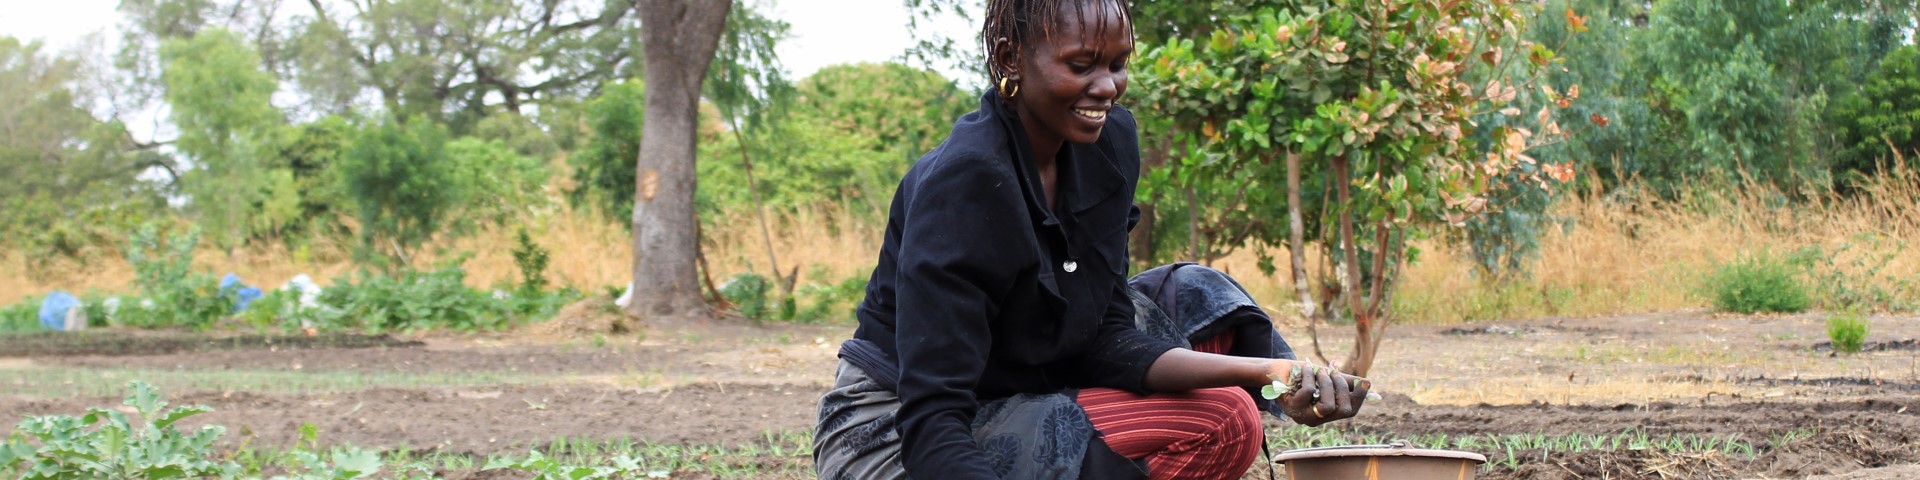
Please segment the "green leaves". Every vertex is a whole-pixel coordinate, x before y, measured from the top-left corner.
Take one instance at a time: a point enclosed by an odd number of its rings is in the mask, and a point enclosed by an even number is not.
[[[668,478],[670,470],[648,470],[643,468],[638,460],[624,455],[614,458],[611,466],[588,467],[563,465],[558,461],[547,457],[538,451],[530,451],[528,456],[523,458],[496,458],[488,462],[483,468],[487,470],[502,469],[514,469],[528,471],[535,474],[535,480],[580,480],[654,478]]]
[[[205,407],[194,406],[165,410],[166,404],[151,385],[137,381],[129,383],[130,393],[124,402],[140,413],[141,423],[133,424],[121,412],[96,408],[80,418],[61,415],[30,418],[20,423],[13,436],[0,443],[0,474],[25,479],[118,478],[172,479],[185,478],[235,478],[240,471],[237,463],[209,461],[213,443],[225,432],[221,427],[209,426],[193,432],[181,432],[172,427],[178,420],[207,411]]]

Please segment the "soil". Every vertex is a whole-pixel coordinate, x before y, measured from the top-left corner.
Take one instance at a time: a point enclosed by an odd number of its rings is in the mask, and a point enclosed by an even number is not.
[[[816,396],[828,386],[838,344],[852,332],[850,324],[755,326],[731,319],[656,329],[578,308],[567,323],[496,335],[465,335],[316,341],[181,334],[179,338],[132,332],[88,332],[89,349],[22,349],[20,338],[0,338],[0,419],[84,411],[88,407],[120,404],[117,398],[58,398],[5,390],[8,369],[58,369],[81,381],[89,370],[137,367],[205,371],[387,372],[405,374],[511,373],[537,381],[484,386],[394,385],[340,392],[291,393],[197,390],[165,392],[173,404],[205,404],[215,410],[183,423],[227,425],[229,445],[286,446],[296,441],[300,423],[318,425],[323,443],[349,443],[365,447],[487,454],[524,452],[557,439],[629,439],[664,444],[733,445],[763,440],[771,432],[805,431],[813,426]],[[1920,384],[1920,352],[1895,348],[1834,357],[1810,346],[1825,326],[1818,316],[1735,317],[1678,312],[1592,319],[1546,319],[1462,328],[1396,325],[1370,377],[1388,395],[1339,429],[1389,438],[1430,434],[1615,434],[1633,429],[1654,436],[1696,434],[1761,443],[1794,432],[1811,434],[1755,457],[1664,452],[1658,449],[1515,453],[1526,461],[1485,471],[1480,478],[1781,478],[1882,479],[1920,476]],[[1920,335],[1920,319],[1875,318],[1874,339],[1887,344]],[[756,461],[804,473],[804,458],[768,456]],[[1282,325],[1298,351],[1312,352],[1301,327]],[[493,478],[499,472],[455,472],[470,478]],[[1344,351],[1344,344],[1328,339],[1327,352]],[[1254,468],[1246,478],[1265,478],[1266,468]]]

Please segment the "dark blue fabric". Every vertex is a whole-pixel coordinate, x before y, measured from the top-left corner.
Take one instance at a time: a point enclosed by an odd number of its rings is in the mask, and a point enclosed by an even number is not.
[[[1137,309],[1145,311],[1138,318],[1138,328],[1149,335],[1190,348],[1195,341],[1231,331],[1236,340],[1228,355],[1296,360],[1296,354],[1272,325],[1271,319],[1238,282],[1222,272],[1196,264],[1183,262],[1153,268],[1133,277],[1129,282]],[[1249,393],[1258,407],[1278,417],[1286,418],[1279,405],[1258,395],[1256,389],[1248,388]],[[1151,317],[1156,315],[1168,318],[1162,320]]]

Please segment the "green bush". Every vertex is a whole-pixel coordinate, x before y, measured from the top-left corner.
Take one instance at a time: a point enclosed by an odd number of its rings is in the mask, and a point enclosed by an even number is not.
[[[1827,333],[1835,352],[1856,353],[1860,351],[1868,330],[1867,322],[1864,315],[1856,309],[1850,309],[1830,316],[1827,320]]]
[[[549,251],[533,241],[525,228],[521,228],[517,231],[515,248],[511,252],[515,263],[521,274],[522,280],[517,289],[524,291],[536,292],[544,290],[548,282],[546,274],[550,259]]]
[[[127,302],[113,318],[116,324],[148,328],[165,327],[204,328],[217,320],[230,315],[236,300],[236,292],[219,288],[218,279],[208,273],[192,271],[191,267],[193,251],[199,240],[198,228],[170,236],[162,245],[158,229],[150,223],[132,233],[125,255],[135,271],[140,298]]]
[[[323,306],[318,317],[320,325],[332,328],[356,328],[375,333],[397,330],[412,331],[440,328],[460,330],[495,330],[507,326],[511,312],[509,303],[464,285],[465,271],[456,265],[426,272],[406,271],[396,277],[364,273],[325,289],[319,300]]]
[[[41,330],[38,320],[38,313],[43,297],[33,296],[0,308],[0,334],[9,333],[32,332]]]
[[[739,274],[722,284],[718,289],[720,294],[735,306],[735,311],[746,318],[756,320],[766,320],[772,318],[769,299],[772,284],[766,277],[749,272]]]
[[[856,303],[863,298],[867,285],[867,276],[853,276],[833,284],[809,283],[796,288],[795,295],[803,306],[794,319],[803,322],[817,322],[837,320],[852,320]]]
[[[1800,281],[1796,269],[1788,262],[1765,252],[1754,255],[1743,256],[1731,262],[1717,266],[1707,279],[1706,288],[1716,308],[1723,311],[1751,314],[1759,312],[1794,313],[1803,311],[1809,307],[1810,298],[1806,288]]]

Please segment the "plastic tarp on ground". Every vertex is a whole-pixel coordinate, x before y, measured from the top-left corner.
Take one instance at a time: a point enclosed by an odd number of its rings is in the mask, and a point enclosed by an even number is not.
[[[82,303],[75,296],[63,291],[56,291],[48,294],[42,303],[39,313],[40,324],[46,329],[68,331],[84,329],[87,321]]]

